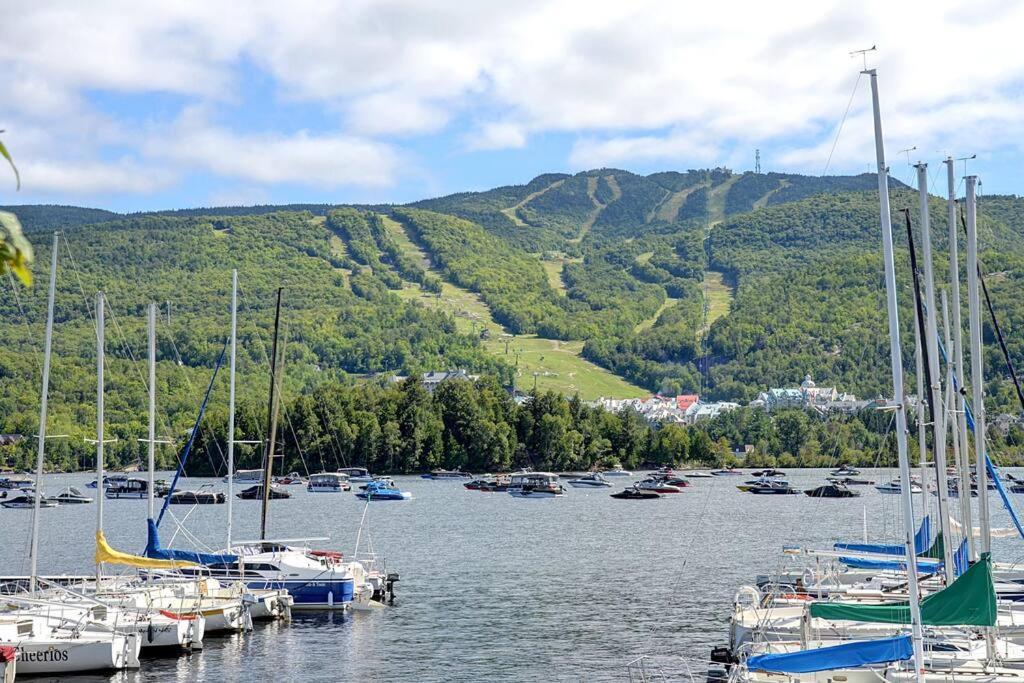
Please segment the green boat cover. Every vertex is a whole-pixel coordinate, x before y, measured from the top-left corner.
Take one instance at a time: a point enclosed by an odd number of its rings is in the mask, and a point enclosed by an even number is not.
[[[928,596],[921,601],[921,617],[924,625],[937,626],[994,626],[996,622],[996,597],[993,583],[991,557],[986,552],[977,562],[946,588]],[[883,604],[855,604],[836,602],[815,602],[810,604],[810,616],[833,621],[838,620],[879,623],[910,624],[910,602],[902,602]]]

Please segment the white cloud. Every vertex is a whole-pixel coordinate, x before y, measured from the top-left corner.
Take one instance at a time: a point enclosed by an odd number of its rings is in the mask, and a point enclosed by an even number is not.
[[[467,147],[472,150],[496,150],[521,148],[525,146],[527,139],[526,133],[520,124],[506,122],[489,122],[482,125],[473,133],[466,136]]]
[[[19,164],[23,189],[35,193],[82,195],[109,195],[123,193],[150,193],[170,186],[176,179],[175,174],[155,167],[145,166],[130,160],[111,162],[90,161],[82,162],[42,159]]]
[[[933,2],[923,12],[918,4],[870,0],[854,5],[838,0],[718,3],[504,0],[294,0],[286,7],[270,0],[154,0],[129,10],[118,0],[0,4],[5,39],[0,45],[0,84],[13,98],[4,105],[10,115],[52,130],[42,158],[87,163],[112,144],[157,155],[186,173],[195,167],[260,185],[291,181],[325,187],[353,184],[380,187],[396,181],[397,145],[409,137],[431,135],[459,120],[474,122],[455,142],[475,150],[516,149],[540,134],[559,131],[576,137],[569,161],[576,166],[651,162],[712,163],[739,150],[769,144],[783,162],[816,172],[825,164],[859,64],[847,51],[877,43],[887,135],[893,147],[954,148],[980,152],[1019,145],[1024,53],[1016,48],[1024,5],[1007,0]],[[87,103],[90,89],[132,94],[172,93],[211,110],[229,111],[247,85],[241,76],[253,66],[273,78],[274,98],[320,106],[338,121],[336,130],[311,132],[282,128],[243,134],[209,124],[181,130],[181,145],[162,132],[181,112],[162,112],[163,120],[134,123],[106,120]],[[863,82],[832,162],[833,168],[860,170],[871,155]]]
[[[287,135],[274,133],[238,134],[208,123],[200,110],[188,110],[168,135],[148,141],[143,149],[149,156],[171,160],[185,166],[202,168],[224,177],[265,184],[286,183],[306,184],[322,188],[334,188],[345,185],[373,187],[386,186],[393,182],[398,164],[398,156],[389,145],[347,135],[321,135],[302,131]]]

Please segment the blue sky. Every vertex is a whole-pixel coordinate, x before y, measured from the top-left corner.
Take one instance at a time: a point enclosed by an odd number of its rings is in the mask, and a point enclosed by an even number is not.
[[[888,156],[895,176],[908,182],[913,177],[900,150],[916,146],[910,161],[927,160],[939,174],[943,155],[979,155],[968,170],[981,176],[985,193],[1021,192],[1024,51],[1014,49],[1024,7],[1001,0],[930,3],[927,14],[875,0],[853,6],[839,1],[707,4],[562,0],[470,3],[436,0],[255,2],[158,0],[139,6],[108,0],[82,3],[56,0],[0,9],[6,37],[0,47],[0,82],[6,94],[0,129],[22,172],[23,189],[0,183],[0,203],[72,203],[124,211],[232,204],[330,202],[402,202],[453,192],[526,182],[540,173],[613,166],[639,172],[724,165],[739,170],[751,169],[756,147],[766,170],[821,174],[830,158],[829,172],[856,173],[873,168],[868,87],[850,50],[878,43],[870,61],[880,72]]]

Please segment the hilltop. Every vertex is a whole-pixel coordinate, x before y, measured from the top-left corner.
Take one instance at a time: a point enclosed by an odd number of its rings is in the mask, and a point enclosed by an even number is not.
[[[290,391],[300,395],[324,382],[386,382],[388,377],[455,368],[493,376],[508,387],[550,389],[587,398],[640,396],[659,391],[747,401],[769,385],[786,386],[807,374],[868,397],[885,392],[887,372],[875,175],[811,177],[710,169],[637,175],[617,168],[570,174],[545,174],[527,183],[391,206],[302,205],[204,208],[122,215],[98,209],[63,206],[13,206],[37,250],[37,272],[48,264],[49,232],[60,228],[69,242],[59,277],[55,421],[68,427],[86,422],[91,396],[92,338],[87,298],[98,289],[106,290],[116,320],[110,345],[112,384],[125,389],[109,402],[111,421],[141,426],[142,387],[131,379],[144,346],[143,305],[162,301],[161,362],[179,368],[160,390],[172,423],[185,424],[227,336],[229,269],[238,267],[243,292],[241,382],[253,396],[263,393],[274,288],[285,285],[289,330],[287,365]],[[32,433],[44,297],[38,284],[0,301],[6,325],[0,328],[0,431]],[[1024,275],[1024,199],[1005,196],[985,198],[981,210],[981,235],[994,303],[1011,331],[1024,321],[1017,280]],[[943,200],[934,198],[933,227],[940,277],[946,273]],[[997,353],[987,353],[991,396],[1003,405],[1009,398]],[[894,212],[917,204],[908,187],[897,184],[892,191]],[[905,240],[897,231],[901,286],[908,286]],[[1020,336],[1011,334],[1011,353],[1024,353]],[[905,340],[913,344],[907,308]]]

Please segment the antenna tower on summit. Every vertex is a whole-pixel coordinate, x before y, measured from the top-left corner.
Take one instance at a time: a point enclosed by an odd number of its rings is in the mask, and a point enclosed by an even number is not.
[[[755,174],[761,174],[760,154],[760,150],[756,148],[755,153]]]

